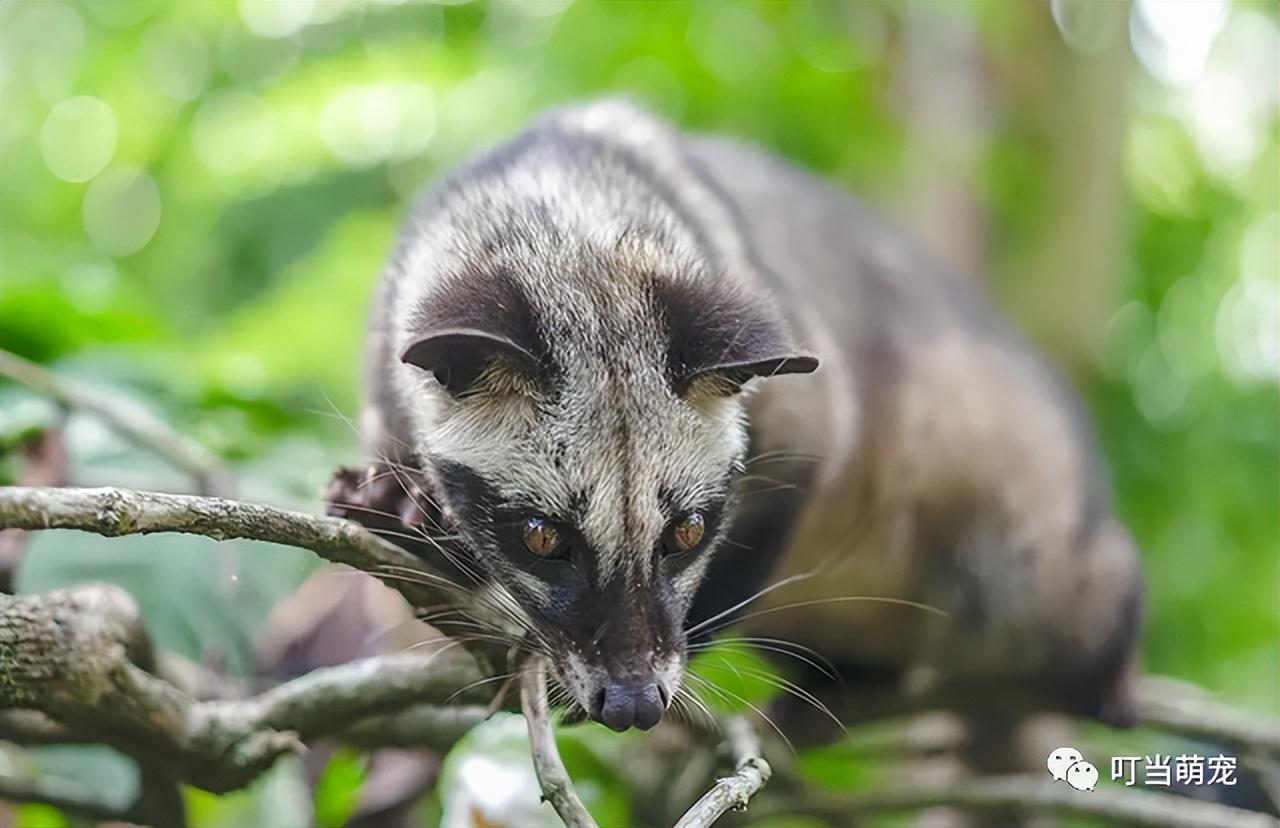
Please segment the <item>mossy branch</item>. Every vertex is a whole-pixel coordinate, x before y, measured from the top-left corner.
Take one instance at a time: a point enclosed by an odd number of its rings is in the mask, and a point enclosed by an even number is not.
[[[39,595],[0,596],[0,708],[9,718],[5,732],[18,738],[33,732],[37,741],[97,741],[152,764],[162,763],[183,781],[213,792],[231,791],[255,779],[282,755],[297,749],[301,741],[358,727],[363,719],[418,705],[443,702],[456,693],[463,702],[475,702],[478,693],[457,692],[482,676],[472,658],[461,648],[450,644],[433,653],[411,652],[371,658],[313,672],[247,699],[199,701],[147,670],[154,661],[133,600],[119,588],[103,584],[89,584]]]

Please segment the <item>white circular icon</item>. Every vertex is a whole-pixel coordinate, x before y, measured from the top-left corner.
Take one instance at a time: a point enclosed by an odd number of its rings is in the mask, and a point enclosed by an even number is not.
[[[1066,781],[1068,769],[1074,764],[1083,760],[1082,754],[1076,749],[1069,747],[1060,747],[1053,750],[1048,757],[1047,766],[1053,780],[1058,781]]]
[[[1086,761],[1077,761],[1067,770],[1066,781],[1071,787],[1077,790],[1094,790],[1099,777],[1098,771],[1095,766]]]

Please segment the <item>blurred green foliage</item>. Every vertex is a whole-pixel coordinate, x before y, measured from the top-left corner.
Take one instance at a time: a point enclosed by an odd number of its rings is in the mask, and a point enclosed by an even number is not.
[[[890,211],[907,229],[929,230],[921,205],[946,177],[986,229],[978,255],[955,263],[986,274],[997,298],[1072,367],[1094,413],[1123,516],[1144,546],[1150,579],[1146,664],[1262,709],[1280,709],[1280,436],[1277,386],[1280,316],[1276,4],[1271,2],[1202,3],[1186,20],[1147,1],[1133,8],[1118,77],[1088,78],[1101,47],[1086,3],[868,2],[621,3],[540,1],[479,3],[96,0],[92,2],[13,0],[0,9],[0,346],[146,403],[235,463],[244,494],[310,510],[331,467],[355,459],[354,411],[364,302],[407,205],[441,170],[509,134],[546,105],[603,94],[628,93],[688,127],[732,133],[772,147]],[[193,657],[217,653],[236,671],[247,671],[253,631],[315,565],[306,554],[173,538],[114,540],[40,536],[22,569],[20,587],[35,590],[95,577],[128,586],[162,644]],[[1102,170],[1120,233],[1101,273],[1109,302],[1085,353],[1067,353],[1033,322],[1066,306],[1027,307],[1022,287],[1050,228],[1084,218],[1053,185],[1075,139],[1058,140],[1103,87],[1125,84],[1118,110],[1104,112],[1118,135],[1114,164]],[[86,419],[73,415],[68,432],[75,482],[182,489],[182,478]],[[294,765],[284,765],[252,790],[220,800],[192,791],[194,825],[249,824],[305,800]],[[0,386],[0,447],[57,415],[20,389]],[[355,760],[326,774],[316,816],[336,825],[359,776]],[[576,771],[608,793],[598,806],[623,814],[625,793],[583,746],[567,750]],[[823,751],[800,765],[828,786],[865,776],[857,760]],[[960,77],[983,92],[979,104],[956,115],[946,83]],[[972,60],[939,73],[927,53],[959,43]],[[738,694],[761,701],[755,665],[737,666]],[[75,763],[50,753],[42,759],[50,773],[76,777]],[[1079,74],[1081,96],[1055,95]],[[1056,260],[1071,274],[1071,250]]]
[[[366,758],[351,749],[343,748],[336,751],[326,765],[322,774],[315,787],[314,799],[314,822],[317,828],[339,828],[347,824],[359,804],[360,791],[367,777]]]

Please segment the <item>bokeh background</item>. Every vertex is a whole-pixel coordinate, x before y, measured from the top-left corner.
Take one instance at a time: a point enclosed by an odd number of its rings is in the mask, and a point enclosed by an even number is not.
[[[0,5],[0,346],[154,411],[228,460],[241,495],[313,511],[331,468],[355,461],[358,352],[366,300],[406,206],[441,170],[510,134],[542,107],[606,93],[626,93],[689,128],[734,134],[774,148],[875,204],[997,303],[1075,378],[1096,419],[1122,515],[1144,546],[1151,589],[1145,656],[1149,670],[1198,682],[1232,702],[1273,713],[1280,708],[1280,169],[1280,7],[1270,0],[733,2],[362,2],[358,0],[98,0],[91,2],[8,0]],[[21,591],[101,578],[131,589],[162,646],[248,674],[257,631],[317,565],[307,552],[171,537],[114,541],[53,533],[33,538],[15,578]],[[314,791],[287,762],[254,790],[219,799],[192,791],[197,825],[281,824],[342,823],[368,770],[361,756],[339,753]],[[72,483],[183,490],[190,482],[91,419],[73,413],[65,425]],[[22,447],[63,415],[41,398],[0,380],[0,479],[22,475]],[[0,759],[116,792],[131,786],[130,768],[102,751],[62,748]],[[600,809],[625,815],[627,792],[600,761],[570,755]],[[862,772],[827,755],[809,763],[816,778],[837,786]],[[61,817],[28,807],[9,816],[31,826]]]

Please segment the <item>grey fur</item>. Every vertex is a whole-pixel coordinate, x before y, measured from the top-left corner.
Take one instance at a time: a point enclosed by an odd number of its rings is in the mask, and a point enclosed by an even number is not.
[[[686,614],[710,618],[775,578],[820,572],[751,605],[767,609],[803,598],[872,595],[926,602],[950,613],[948,621],[898,606],[840,601],[760,615],[753,624],[844,661],[955,675],[1075,681],[1109,703],[1120,694],[1136,641],[1141,577],[1135,551],[1112,517],[1089,435],[1071,394],[992,313],[849,198],[765,154],[719,139],[688,137],[627,104],[608,101],[551,112],[510,143],[465,167],[430,193],[408,222],[375,298],[362,425],[373,456],[422,469],[443,511],[481,567],[557,651],[560,679],[586,710],[608,679],[655,674],[670,697],[682,679]],[[444,470],[460,467],[492,489],[485,497],[570,521],[581,534],[573,576],[519,559],[482,517],[466,514]],[[678,569],[661,556],[661,538],[673,515],[723,502],[726,532]],[[579,597],[605,618],[598,629],[577,629],[558,585],[580,576]]]

